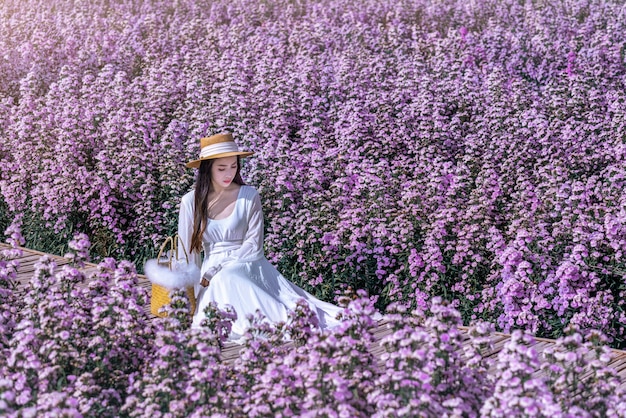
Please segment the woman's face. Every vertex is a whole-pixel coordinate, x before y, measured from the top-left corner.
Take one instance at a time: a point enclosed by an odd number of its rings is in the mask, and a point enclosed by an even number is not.
[[[214,189],[219,190],[228,187],[236,176],[238,163],[236,155],[231,157],[226,157],[215,159],[211,168],[211,176]]]

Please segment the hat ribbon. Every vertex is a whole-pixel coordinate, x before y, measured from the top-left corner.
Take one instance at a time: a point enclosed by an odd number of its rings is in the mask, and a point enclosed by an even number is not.
[[[218,154],[230,152],[239,152],[238,147],[236,143],[232,141],[218,143],[206,146],[202,148],[200,154],[200,158],[203,158]]]

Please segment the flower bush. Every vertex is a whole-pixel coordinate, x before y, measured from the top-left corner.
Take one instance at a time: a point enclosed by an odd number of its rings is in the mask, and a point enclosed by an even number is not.
[[[250,326],[242,338],[238,357],[227,362],[221,357],[235,313],[209,304],[202,328],[190,329],[190,304],[185,290],[173,291],[167,317],[152,319],[143,308],[147,300],[131,263],[105,259],[88,277],[74,266],[58,266],[48,255],[40,258],[24,298],[19,298],[8,282],[14,278],[15,243],[21,242],[18,228],[11,229],[14,244],[0,256],[0,305],[3,311],[0,332],[0,415],[10,417],[193,417],[344,416],[349,417],[444,416],[543,416],[626,417],[626,393],[615,369],[611,368],[607,338],[597,331],[586,332],[571,325],[556,343],[538,354],[531,333],[516,331],[496,357],[489,356],[494,325],[481,321],[471,326],[465,339],[460,332],[461,313],[440,298],[433,298],[430,309],[407,311],[407,305],[393,304],[384,317],[390,333],[379,342],[383,351],[379,358],[372,353],[375,300],[362,290],[342,299],[341,325],[321,332],[307,303],[301,302],[284,323],[270,324],[260,315],[249,315]],[[75,262],[86,256],[80,248],[74,250]],[[77,235],[75,243],[85,239]]]
[[[60,413],[69,415],[116,416],[129,384],[129,378],[143,363],[145,356],[144,349],[153,339],[152,322],[142,310],[147,302],[147,294],[138,284],[137,276],[131,263],[125,261],[118,263],[112,259],[103,260],[89,281],[82,271],[73,266],[58,266],[47,254],[35,266],[35,271],[24,298],[17,297],[16,291],[4,288],[3,301],[11,328],[4,327],[2,337],[4,353],[1,374],[3,400],[0,410],[4,412],[18,411],[25,416],[56,416]],[[82,263],[86,254],[79,248],[72,254],[75,263]],[[85,236],[76,236],[75,242],[84,240]],[[6,275],[3,282],[11,277]]]
[[[182,164],[198,155],[198,138],[228,128],[242,147],[257,153],[244,164],[244,178],[261,191],[266,219],[267,255],[289,279],[330,301],[340,283],[380,295],[378,308],[397,302],[428,310],[431,296],[441,296],[460,311],[465,325],[478,318],[496,323],[501,330],[526,329],[548,337],[561,337],[567,325],[601,330],[615,347],[625,347],[626,297],[624,250],[626,246],[625,121],[625,62],[623,4],[610,0],[563,0],[558,2],[387,0],[178,1],[175,5],[162,0],[73,1],[7,0],[0,5],[0,217],[3,226],[20,214],[27,246],[63,255],[74,232],[89,233],[95,262],[110,257],[133,260],[139,266],[154,253],[157,242],[175,229],[178,201],[193,183],[194,173]]]

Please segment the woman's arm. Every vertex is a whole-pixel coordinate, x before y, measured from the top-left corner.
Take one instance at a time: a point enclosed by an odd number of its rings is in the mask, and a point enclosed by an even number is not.
[[[197,251],[190,253],[191,244],[191,240],[193,232],[193,221],[194,199],[194,193],[189,193],[182,197],[179,213],[178,224],[179,247],[184,244],[185,249],[189,255],[189,263],[195,263],[198,268],[201,268],[201,254]],[[183,257],[185,255],[181,254],[183,248],[179,248],[179,257]]]

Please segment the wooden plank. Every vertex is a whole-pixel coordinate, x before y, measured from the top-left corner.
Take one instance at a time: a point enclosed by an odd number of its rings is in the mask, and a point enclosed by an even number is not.
[[[36,254],[29,254],[27,253],[26,255],[16,259],[17,260],[19,261],[21,267],[22,266],[23,266],[31,264],[31,265],[40,260],[41,256],[40,256]]]
[[[626,358],[621,357],[612,361],[607,365],[612,368],[625,379],[626,379]]]
[[[29,283],[32,278],[34,273],[34,269],[33,271],[26,271],[26,272],[18,270],[16,278],[18,282],[23,283]]]
[[[499,336],[498,336],[494,339],[493,343],[493,347],[489,350],[485,350],[487,351],[482,355],[486,358],[493,357],[497,356],[499,352],[503,349],[505,344],[511,339],[509,338],[503,338]]]

